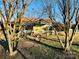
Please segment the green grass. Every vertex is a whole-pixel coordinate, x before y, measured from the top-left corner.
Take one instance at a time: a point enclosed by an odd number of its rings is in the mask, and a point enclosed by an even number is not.
[[[5,53],[4,52],[4,49],[0,44],[0,59],[5,59],[5,56],[1,54]]]
[[[73,45],[71,46],[73,47],[71,47],[73,51],[77,52],[77,55],[73,57],[75,58],[69,57],[71,56],[66,55],[59,50],[53,49],[50,48],[42,45],[39,46],[41,47],[35,47],[28,49],[23,49],[26,51],[22,51],[21,49],[22,53],[26,53],[24,54],[25,56],[30,55],[28,57],[28,59],[68,59],[68,58],[72,59],[76,58],[74,59],[79,59],[79,53],[78,55],[79,51],[79,46]],[[51,46],[61,48],[61,46],[59,42],[50,41],[50,40],[41,39],[40,43],[41,42]],[[77,38],[79,38],[78,34],[79,36],[79,33],[76,33],[74,42],[77,42],[79,45],[79,39]],[[46,38],[53,38],[57,40],[57,39],[56,35],[52,34],[54,35],[48,35],[50,36],[42,35],[48,37]],[[59,36],[61,39],[64,39],[64,34],[62,33],[60,33]],[[0,51],[3,51],[3,47],[1,45],[0,47]],[[5,58],[2,56],[0,56],[0,59],[2,58],[3,59]],[[18,59],[18,58],[16,55],[17,59]],[[28,38],[28,40],[29,40],[29,39]],[[52,40],[53,40],[54,39],[52,39]],[[26,55],[26,54],[27,54],[28,55]],[[21,55],[21,57],[22,57],[22,56]],[[20,58],[19,57],[19,59],[20,59]]]
[[[72,50],[78,53],[79,53],[79,46],[72,46],[72,48],[71,46]]]
[[[29,49],[25,49],[21,50],[23,54],[27,57],[27,59],[78,59],[79,57],[79,55],[73,56],[67,55],[61,51],[56,49],[52,49],[48,47],[41,45],[38,47],[34,47]],[[25,53],[26,54],[24,54],[24,53]]]
[[[0,56],[0,59],[4,59],[4,56]]]
[[[52,46],[56,47],[61,48],[61,46],[59,42],[51,41],[52,40],[54,39],[55,40],[56,39],[57,41],[57,39],[56,35],[52,34],[54,35],[47,35],[49,36],[41,35],[50,39],[52,39],[50,40],[41,39],[41,42],[46,44]],[[76,33],[74,39],[74,41],[73,42],[77,44],[79,44],[79,39],[78,39],[79,37],[79,33]],[[72,45],[71,49],[72,47],[72,50],[79,52],[79,46],[75,45]],[[59,38],[63,40],[64,42],[64,33],[60,33],[59,36]],[[61,34],[63,35],[60,35]],[[38,40],[37,39],[37,41],[38,41]]]

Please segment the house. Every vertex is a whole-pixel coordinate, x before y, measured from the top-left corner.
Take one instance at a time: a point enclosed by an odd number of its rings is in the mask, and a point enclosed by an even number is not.
[[[49,27],[49,24],[51,24],[51,22],[49,18],[43,18],[45,19],[41,18],[37,19],[39,18],[30,18],[24,17],[26,18],[22,18],[20,21],[23,26],[24,24],[24,32],[26,33],[30,32],[28,33],[32,32],[37,33],[35,32],[40,32],[40,33],[44,32],[43,27],[46,26],[47,23]],[[40,29],[40,30],[39,31],[39,29]]]
[[[33,26],[33,31],[31,31],[35,34],[39,34],[46,33],[48,29],[48,26],[50,25],[46,24],[45,25],[39,26]]]
[[[50,19],[51,18],[33,18],[25,17],[20,19],[17,21],[18,23],[19,21],[20,20],[21,24],[24,25],[24,31],[25,33],[28,32],[41,33],[43,33],[50,30],[50,31],[54,30],[53,27],[57,28],[56,29],[56,30],[61,31],[63,28],[64,27],[63,24],[56,22],[52,22],[54,23],[53,26],[51,25],[52,23]],[[42,28],[45,26],[47,26],[47,28]],[[46,31],[46,29],[47,29],[47,30]]]
[[[41,18],[28,18],[26,17],[21,19],[21,24],[23,24],[24,25],[26,30],[32,30],[33,28],[33,26],[37,26],[40,25],[41,26],[47,24],[51,24],[51,22],[49,18],[43,18],[45,19]]]

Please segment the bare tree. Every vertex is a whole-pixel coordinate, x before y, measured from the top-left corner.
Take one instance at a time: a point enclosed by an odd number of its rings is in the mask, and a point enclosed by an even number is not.
[[[54,5],[55,1],[53,0],[41,0],[42,5],[41,8],[41,13],[43,17],[43,15],[46,16],[44,15],[48,16],[49,19],[50,17],[51,22],[54,22],[56,20],[55,17],[55,3]]]
[[[0,12],[0,14],[2,18],[1,21],[1,25],[3,33],[5,37],[6,41],[8,44],[10,56],[14,55],[17,51],[16,51],[15,47],[17,46],[17,42],[14,46],[12,42],[13,39],[16,43],[19,38],[20,40],[20,32],[21,26],[20,21],[21,23],[21,18],[24,17],[24,13],[26,12],[27,6],[30,4],[28,3],[33,1],[31,0],[9,0],[11,1],[7,0],[1,0],[0,2],[2,3],[3,7],[4,10],[3,11],[1,7]],[[19,32],[16,33],[16,26],[18,20],[19,22],[19,27],[18,28]],[[14,20],[13,25],[14,23],[13,27],[11,21],[13,18]]]
[[[54,29],[56,33],[56,35],[61,45],[64,49],[66,51],[70,51],[71,46],[74,38],[75,32],[76,34],[76,29],[78,25],[79,21],[78,18],[79,20],[78,10],[79,12],[79,7],[77,5],[79,4],[78,1],[79,0],[42,0],[43,2],[43,6],[42,4],[43,11],[42,9],[43,12],[41,13],[46,13],[50,19],[52,23],[52,27],[54,23],[55,24],[53,21],[56,20],[55,13],[56,15],[56,16],[62,15],[60,17],[62,22],[63,19],[64,28],[65,38],[64,40],[65,42],[64,44],[60,38],[59,39],[58,33],[55,27]],[[74,29],[71,29],[73,20],[75,20],[74,24],[75,22],[76,24],[75,26]],[[59,12],[57,14],[54,12],[58,9],[55,10],[55,7],[59,7],[58,8]],[[56,5],[57,6],[55,6],[55,5]],[[71,32],[70,33],[70,31],[71,31]]]
[[[79,20],[78,13],[79,8],[77,7],[78,1],[79,0],[60,0],[62,1],[58,0],[57,1],[58,7],[63,18],[64,27],[65,37],[65,44],[63,44],[61,40],[58,36],[57,34],[57,36],[60,41],[61,44],[65,50],[66,51],[70,51],[70,48],[72,44],[74,37],[76,28],[77,28],[79,22],[78,18]],[[75,16],[75,22],[76,20],[75,24],[76,23],[75,27],[71,33],[70,32],[71,26],[72,28],[71,21],[73,21],[73,19]],[[73,1],[74,4],[72,4]]]
[[[56,33],[56,35],[63,48],[66,50],[64,51],[70,51],[70,48],[72,44],[74,37],[76,31],[78,26],[79,21],[78,18],[79,18],[78,15],[78,11],[79,9],[78,4],[78,0],[44,0],[46,1],[42,0],[43,2],[43,11],[45,14],[46,12],[48,16],[51,20],[52,24],[53,27],[53,23],[54,24],[56,23],[52,21],[56,20],[56,19],[55,15],[56,16],[62,15],[60,16],[61,22],[63,20],[64,27],[65,39],[65,45],[59,37],[56,29],[55,26],[54,29]],[[72,24],[73,20],[75,20],[74,24],[75,23],[76,23],[75,28],[72,30],[71,26],[72,28]],[[58,7],[59,12],[57,13],[54,11],[58,10],[54,8],[57,7]],[[56,5],[58,6],[55,6]],[[74,18],[75,18],[76,19],[74,19]]]

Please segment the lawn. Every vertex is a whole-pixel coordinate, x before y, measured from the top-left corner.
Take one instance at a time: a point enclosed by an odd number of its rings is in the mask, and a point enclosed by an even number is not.
[[[28,39],[24,37],[24,39],[19,41],[19,45],[18,43],[19,47],[21,45],[23,46],[24,45],[20,43],[23,43],[28,41],[34,43],[34,44],[35,45],[40,45],[36,47],[34,46],[33,46],[33,44],[29,43],[25,43],[23,48],[22,47],[20,48],[19,49],[21,53],[17,52],[19,53],[15,56],[14,56],[11,58],[10,59],[25,59],[23,58],[30,59],[79,59],[79,45],[78,47],[79,43],[79,38],[78,40],[79,35],[78,37],[79,33],[76,33],[74,39],[74,43],[78,44],[76,45],[72,45],[72,52],[73,50],[75,54],[73,55],[69,55],[64,53],[64,51],[62,51],[58,48],[61,48],[61,46],[57,39],[56,35],[53,34],[51,35],[46,36],[46,34],[43,34],[41,39],[40,40],[36,37],[33,37],[37,39],[35,40],[36,39]],[[60,38],[60,39],[64,41],[64,33],[63,32],[59,32],[58,34]],[[31,45],[34,47],[27,48],[29,47],[24,47],[30,44]],[[1,51],[5,50],[3,48],[2,50],[0,46],[0,51]],[[4,59],[5,57],[3,56],[0,57],[0,58]],[[9,59],[9,56],[8,58],[7,56],[6,59]],[[25,56],[24,58],[22,55],[22,54]],[[31,36],[29,37],[31,38]],[[46,38],[43,38],[44,37]]]
[[[39,41],[48,45],[56,47],[61,48],[61,46],[55,34],[49,35],[48,36],[45,34],[44,33],[41,37],[43,38],[39,39],[36,37],[34,38],[37,38],[33,40]],[[74,38],[73,43],[73,44],[71,48],[73,50],[79,52],[79,32],[77,32],[74,37],[73,40]],[[65,35],[64,32],[59,32],[58,34],[60,39],[64,42]]]

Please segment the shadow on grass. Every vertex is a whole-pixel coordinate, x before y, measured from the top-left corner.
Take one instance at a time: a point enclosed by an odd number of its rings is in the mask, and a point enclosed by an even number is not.
[[[6,54],[7,49],[8,51],[8,46],[6,41],[1,39],[0,42],[1,47],[2,46],[5,51],[5,56]],[[27,59],[22,53],[19,49],[16,49],[21,56],[25,59]]]
[[[27,59],[22,52],[18,49],[17,50],[21,56],[25,59]]]
[[[56,42],[59,42],[59,40],[54,39],[56,38],[53,38],[49,39],[51,38],[42,37],[40,38],[44,38],[44,39]],[[72,45],[79,46],[79,44],[75,42],[73,42]],[[65,43],[63,39],[62,41],[64,43]]]
[[[43,45],[52,49],[57,49],[61,51],[65,49],[61,48],[60,48],[49,45],[45,43],[42,43],[42,42],[30,39],[30,41],[35,42],[35,43]]]

